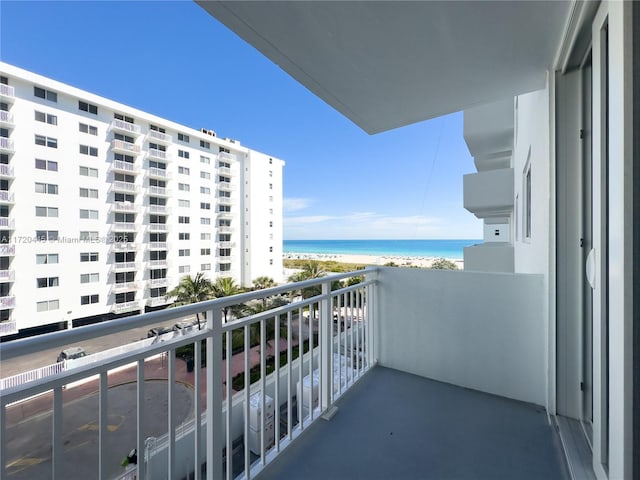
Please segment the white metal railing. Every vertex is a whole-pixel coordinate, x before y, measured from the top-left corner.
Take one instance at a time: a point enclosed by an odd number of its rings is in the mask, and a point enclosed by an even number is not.
[[[15,301],[15,296],[3,296],[5,297],[0,297],[0,308],[11,308],[15,307],[16,299]]]
[[[114,119],[111,123],[111,128],[120,130],[125,131],[130,133],[139,134],[141,133],[141,129],[139,125],[118,119]]]
[[[159,259],[155,260],[150,260],[149,262],[149,266],[154,267],[158,267],[167,266],[168,264],[168,260],[166,259]]]
[[[163,160],[167,160],[167,152],[159,149],[150,148],[148,151],[148,157],[151,158],[159,159]]]
[[[122,181],[113,181],[112,186],[113,189],[116,190],[130,192],[137,192],[137,187],[135,183],[126,182]]]
[[[0,270],[0,281],[4,281],[5,282],[10,281],[14,281],[15,277],[15,271],[13,270]]]
[[[218,204],[225,205],[229,205],[233,203],[233,201],[231,197],[217,197],[216,201],[217,201]]]
[[[225,161],[229,162],[237,160],[236,159],[236,155],[225,152],[219,152],[218,155],[218,160],[221,161]]]
[[[219,233],[232,233],[233,231],[233,227],[229,226],[218,226],[217,228]]]
[[[149,225],[149,230],[152,231],[167,231],[168,229],[167,224],[165,223],[153,223]]]
[[[110,245],[112,245],[112,249],[116,251],[130,251],[137,250],[137,244],[133,242],[114,242]]]
[[[0,227],[3,227],[13,229],[15,225],[15,221],[14,219],[10,219],[6,217],[0,217]]]
[[[160,278],[158,279],[150,279],[149,281],[149,285],[153,287],[164,286],[168,284],[169,279],[167,278]]]
[[[171,135],[157,131],[153,130],[149,130],[147,135],[148,139],[153,139],[153,140],[162,142],[167,143],[172,143],[173,140]]]
[[[15,244],[0,244],[0,256],[10,256],[15,255]]]
[[[139,154],[141,149],[139,145],[128,142],[122,140],[114,139],[111,144],[112,149],[124,151],[128,153],[132,153]]]
[[[147,245],[149,245],[149,249],[154,250],[163,250],[167,249],[168,245],[168,243],[166,242],[151,242]]]
[[[139,302],[137,301],[129,301],[131,302],[118,303],[114,304],[113,307],[113,311],[117,313],[122,313],[134,311],[139,309]]]
[[[0,137],[0,149],[7,151],[13,152],[14,150],[14,144],[13,140],[10,139],[5,137]]]
[[[135,203],[129,202],[115,202],[112,206],[112,210],[114,211],[125,212],[135,212],[137,207]]]
[[[17,322],[15,321],[2,321],[4,322],[0,322],[0,336],[8,335],[12,334],[17,333],[18,329],[17,328]]]
[[[136,478],[178,478],[189,464],[188,474],[201,479],[201,465],[206,462],[206,479],[230,479],[236,476],[232,465],[233,455],[223,455],[239,442],[244,446],[243,477],[254,476],[282,450],[292,443],[376,362],[372,348],[375,317],[369,306],[375,304],[376,286],[374,268],[365,271],[347,273],[144,314],[0,344],[0,356],[7,360],[40,351],[44,348],[58,348],[141,327],[178,322],[186,317],[207,312],[201,330],[193,328],[179,334],[175,332],[142,341],[144,345],[104,353],[99,360],[94,355],[74,361],[73,367],[36,380],[3,389],[0,398],[0,436],[2,443],[0,474],[5,476],[9,465],[15,462],[5,449],[14,431],[7,424],[6,406],[49,391],[53,426],[59,425],[64,407],[65,415],[73,414],[73,403],[67,403],[74,395],[73,388],[67,388],[63,399],[63,388],[73,382],[95,380],[98,398],[98,442],[95,478],[110,479],[106,458],[109,446],[106,437],[108,431],[107,410],[108,374],[115,369],[130,368],[138,383],[135,403],[138,459]],[[164,436],[146,438],[143,413],[145,408],[144,361],[166,352],[167,392],[169,405],[178,400],[173,385],[177,378],[176,349],[193,344],[194,417],[198,420],[178,425],[170,408],[160,422],[171,426]],[[63,428],[53,428],[50,455],[40,459],[38,469],[49,468],[49,478],[61,478],[61,467],[73,445],[63,445]],[[232,320],[227,312],[237,305],[259,305],[273,297],[289,298],[296,292],[302,292],[305,298],[253,315]],[[364,274],[368,276],[365,282],[331,291],[332,284]],[[136,301],[113,307],[121,310],[140,307]],[[254,464],[251,451],[260,458]],[[206,344],[206,360],[201,354]]]
[[[149,186],[149,193],[154,195],[167,196],[168,196],[169,193],[167,188],[165,187],[153,186]]]
[[[136,262],[117,262],[113,264],[113,269],[116,271],[134,270],[138,267],[137,266]]]
[[[0,164],[0,176],[9,177],[13,178],[14,176],[14,168],[11,166],[4,164]],[[1,141],[3,139],[1,138],[0,138]]]
[[[218,248],[231,248],[235,247],[235,242],[229,241],[219,241],[217,245]]]
[[[15,90],[13,86],[8,85],[4,84],[0,84],[0,93],[3,97],[7,97],[14,98],[15,96]]]
[[[170,178],[170,176],[169,172],[165,169],[154,167],[150,167],[148,170],[148,175],[152,177],[164,178],[166,179]]]
[[[147,305],[153,307],[161,305],[165,305],[171,303],[171,301],[165,297],[163,296],[159,296],[161,297],[149,297],[147,300]]]
[[[137,170],[134,163],[132,163],[120,160],[114,160],[112,164],[112,168],[113,170],[117,170],[129,172],[133,172]]]
[[[168,206],[164,205],[149,205],[148,209],[149,213],[156,214],[168,214],[170,213],[170,209]]]
[[[124,232],[135,231],[136,229],[136,224],[133,222],[116,222],[112,224],[112,229],[116,231],[120,231]]]
[[[132,281],[134,282],[131,282],[115,283],[112,288],[113,293],[114,292],[122,292],[126,291],[135,290],[140,287],[139,286],[138,282]]]
[[[232,171],[230,168],[226,167],[219,167],[217,173],[224,175],[230,176],[232,175]]]
[[[7,111],[2,110],[1,112],[0,110],[0,122],[7,124],[13,125],[13,114]]]
[[[0,192],[0,201],[7,203],[14,203],[14,194],[8,191],[4,190]]]
[[[218,189],[224,191],[229,191],[234,190],[237,188],[236,187],[233,183],[229,182],[222,182],[222,181],[217,183]]]

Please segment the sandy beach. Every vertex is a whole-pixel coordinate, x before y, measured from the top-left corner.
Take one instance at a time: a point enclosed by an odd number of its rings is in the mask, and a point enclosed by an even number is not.
[[[429,268],[438,257],[421,257],[399,256],[384,256],[368,255],[346,254],[320,254],[304,253],[288,252],[283,254],[283,259],[298,259],[328,261],[334,261],[342,263],[358,263],[370,265],[377,265],[381,266],[391,262],[395,263],[397,266]],[[456,259],[449,259],[457,265],[459,269],[463,269],[464,260]]]

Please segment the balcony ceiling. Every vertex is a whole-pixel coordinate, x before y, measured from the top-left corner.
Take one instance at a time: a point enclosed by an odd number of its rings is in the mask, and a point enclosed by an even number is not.
[[[369,133],[376,133],[544,87],[547,70],[551,68],[571,6],[569,1],[284,1],[198,1],[203,8],[274,62],[308,89]]]

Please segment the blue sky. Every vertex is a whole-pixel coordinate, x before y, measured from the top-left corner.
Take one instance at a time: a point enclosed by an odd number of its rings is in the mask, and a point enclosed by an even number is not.
[[[367,134],[324,103],[191,1],[165,2],[26,2],[1,0],[0,5],[0,56],[1,60],[197,129],[204,127],[215,130],[220,136],[238,138],[244,145],[284,159],[285,239],[347,239],[482,238],[482,223],[462,207],[462,175],[476,171],[462,136],[462,113],[455,114],[372,136]]]

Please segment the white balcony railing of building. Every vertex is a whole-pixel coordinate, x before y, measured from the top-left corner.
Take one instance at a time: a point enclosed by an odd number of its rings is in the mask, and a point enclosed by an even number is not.
[[[15,255],[15,244],[0,244],[0,256],[11,256]]]
[[[163,232],[168,231],[168,228],[166,223],[151,223],[153,224],[149,224],[149,229],[150,231]]]
[[[232,171],[230,168],[226,167],[219,167],[218,169],[218,173],[222,175],[232,176]]]
[[[232,233],[233,231],[233,227],[229,226],[218,226],[217,229],[219,233]]]
[[[153,130],[149,130],[147,136],[148,139],[154,142],[159,142],[168,144],[172,143],[173,140],[171,135],[157,131]]]
[[[13,334],[18,332],[17,325],[16,321],[12,320],[13,321],[4,321],[0,322],[0,336],[9,335]]]
[[[111,169],[115,171],[122,171],[132,173],[137,171],[137,169],[134,163],[118,160],[114,160],[111,165]]]
[[[220,248],[234,248],[235,246],[235,242],[227,241],[220,241],[222,242],[218,242],[217,247]]]
[[[132,133],[138,135],[142,132],[140,126],[132,123],[117,119],[113,119],[111,123],[111,129],[113,129],[127,132],[128,133]]]
[[[149,205],[148,209],[149,213],[156,214],[168,214],[170,213],[170,209],[168,206],[164,205]]]
[[[151,307],[154,307],[162,305],[166,305],[171,303],[171,300],[166,298],[165,296],[162,296],[158,297],[149,297],[147,300],[147,305]]]
[[[0,123],[2,123],[6,125],[14,125],[13,118],[13,114],[7,111],[2,110],[1,112],[0,110]]]
[[[136,270],[138,266],[136,262],[115,262],[113,265],[113,270],[116,271],[121,271]]]
[[[10,282],[14,281],[15,277],[15,271],[13,270],[0,270],[0,282]]]
[[[231,191],[236,189],[236,185],[230,182],[219,181],[217,184],[218,189],[224,191]]]
[[[98,442],[95,477],[106,479],[125,474],[122,468],[105,462],[113,445],[105,441],[109,430],[107,406],[108,376],[113,369],[135,368],[143,385],[145,361],[165,352],[169,379],[175,379],[177,349],[194,343],[194,418],[178,426],[169,408],[162,423],[173,426],[163,435],[149,439],[144,433],[144,422],[140,421],[132,428],[142,429],[134,439],[138,452],[136,478],[178,478],[186,470],[188,476],[199,469],[206,463],[206,479],[234,478],[233,455],[223,455],[239,442],[244,444],[244,469],[247,477],[255,475],[283,449],[290,445],[373,365],[373,319],[366,305],[376,297],[374,280],[331,291],[332,282],[353,277],[350,273],[174,308],[138,315],[114,322],[105,322],[55,333],[45,342],[42,336],[0,345],[2,357],[10,359],[48,348],[55,348],[141,327],[178,322],[184,318],[207,312],[202,327],[162,336],[161,342],[150,338],[137,349],[127,348],[94,361],[93,354],[71,368],[59,369],[33,379],[24,379],[4,389],[0,398],[0,407],[4,413],[8,406],[48,392],[52,396],[51,411],[53,426],[65,415],[73,414],[73,405],[64,403],[73,387],[64,388],[71,383],[98,376],[98,419],[97,430]],[[322,289],[320,294],[251,316],[224,322],[225,310],[234,305],[255,302],[281,295],[288,297],[294,292],[311,287]],[[61,478],[65,462],[72,461],[62,428],[53,428],[48,466],[50,478]],[[4,420],[0,424],[3,452],[0,472],[4,475],[14,460],[5,449],[11,427]],[[144,418],[145,394],[142,386],[137,393],[137,418]],[[112,306],[118,313],[140,308],[137,301]],[[244,380],[223,382],[234,377],[233,364],[241,365]],[[279,406],[272,415],[256,415],[256,410],[267,411],[266,406],[274,403]],[[147,305],[163,305],[169,302],[163,297],[147,298]],[[236,353],[240,362],[223,361],[223,351]],[[178,400],[173,386],[167,389],[169,406]],[[274,363],[270,351],[278,345],[276,355],[280,360]],[[273,428],[272,439],[266,438],[268,421]],[[250,431],[259,428],[257,447]],[[253,463],[250,449],[260,457],[260,461]],[[259,373],[259,379],[252,382],[250,371]],[[207,352],[205,361],[200,352],[205,343]],[[206,374],[206,385],[201,379]]]
[[[149,282],[149,286],[153,287],[166,286],[167,286],[169,282],[169,278],[160,278],[158,279],[150,279]]]
[[[15,98],[15,90],[13,86],[8,85],[4,84],[0,84],[0,96],[7,98],[11,98],[11,99]]]
[[[224,152],[219,152],[218,155],[218,160],[221,161],[232,162],[236,160],[236,156],[233,154],[228,153]]]
[[[111,149],[122,151],[126,153],[130,153],[139,154],[141,150],[139,145],[128,142],[122,140],[114,139],[111,144]]]
[[[149,194],[161,196],[168,196],[169,194],[169,190],[165,187],[161,187],[152,185],[148,187],[149,189]]]
[[[111,245],[112,250],[117,251],[135,251],[137,248],[137,244],[134,242],[113,242]]]
[[[133,222],[116,222],[112,224],[112,229],[113,231],[124,232],[132,232],[136,230],[136,224]]]
[[[138,191],[138,187],[135,183],[120,181],[113,181],[112,185],[112,189],[117,191],[130,192],[136,193]]]
[[[166,250],[168,246],[168,242],[150,242],[148,245],[150,250]]]
[[[131,302],[118,303],[114,304],[113,307],[113,311],[116,313],[123,313],[135,311],[140,309],[140,305],[138,301],[129,301]]]
[[[216,200],[217,203],[221,205],[229,205],[233,204],[233,199],[230,197],[217,197]]]
[[[12,308],[15,307],[16,299],[15,301],[15,296],[3,296],[5,297],[0,297],[0,308],[4,309],[8,308]]]
[[[162,160],[167,160],[168,156],[166,151],[152,148],[151,147],[148,151],[148,157],[151,158]]]
[[[137,208],[136,204],[135,204],[131,202],[114,202],[111,208],[113,212],[135,212]]]
[[[8,191],[4,190],[0,192],[0,202],[12,204],[14,203],[14,194]]]
[[[147,172],[148,176],[153,177],[167,179],[171,178],[170,177],[170,173],[165,169],[153,167],[150,167]]]
[[[155,260],[149,260],[149,266],[152,267],[164,267],[168,266],[168,260],[166,259],[159,259]]]
[[[0,150],[12,153],[14,152],[14,144],[13,140],[5,137],[0,137]]]
[[[14,178],[14,168],[11,166],[4,164],[0,164],[0,176],[5,177]],[[0,137],[0,141],[5,139],[1,138]]]
[[[15,220],[7,217],[0,217],[0,227],[6,228],[13,229],[15,225]]]
[[[118,293],[122,292],[135,290],[139,288],[139,283],[134,281],[135,282],[130,282],[116,283],[113,285],[112,290],[114,293]]]

